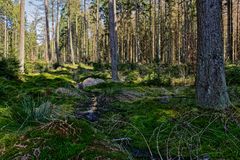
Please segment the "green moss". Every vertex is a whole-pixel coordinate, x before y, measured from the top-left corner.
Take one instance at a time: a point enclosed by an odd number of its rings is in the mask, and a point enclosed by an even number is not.
[[[132,140],[130,143],[130,147],[148,152],[148,143],[153,153],[157,155],[157,147],[165,159],[167,151],[173,158],[178,155],[179,149],[184,158],[189,159],[190,157],[194,158],[198,155],[208,155],[213,159],[238,159],[240,147],[239,122],[240,112],[239,105],[240,103],[239,98],[240,90],[238,84],[232,81],[228,84],[236,84],[229,87],[229,92],[232,102],[236,108],[225,112],[219,112],[197,108],[195,102],[195,91],[193,87],[179,86],[178,85],[184,81],[178,70],[185,72],[186,68],[171,68],[162,70],[161,77],[169,82],[176,80],[177,86],[159,84],[157,80],[152,66],[131,66],[129,71],[129,66],[123,66],[120,74],[129,78],[129,82],[116,83],[108,81],[110,77],[110,72],[93,70],[92,66],[79,65],[67,65],[55,70],[50,70],[46,73],[42,73],[28,74],[21,77],[22,81],[8,80],[0,77],[0,127],[0,148],[0,159],[12,159],[17,156],[28,154],[33,155],[34,149],[39,148],[41,152],[39,159],[72,159],[83,158],[89,160],[99,157],[106,159],[128,159],[127,155],[115,144],[110,141],[114,138],[130,137]],[[71,130],[67,133],[62,131],[58,122],[55,122],[54,127],[50,128],[45,126],[54,121],[50,120],[40,124],[35,122],[27,123],[23,125],[22,121],[18,123],[12,113],[18,111],[14,107],[21,109],[21,103],[25,96],[30,96],[35,104],[40,99],[51,102],[57,110],[59,115],[57,119],[62,122],[66,122],[74,128],[76,133]],[[103,95],[111,99],[111,104],[104,106],[108,112],[101,112],[100,121],[95,123],[89,123],[82,120],[78,120],[74,118],[75,107],[90,98],[87,96],[94,93],[97,95]],[[83,80],[88,77],[92,77],[105,79],[107,83],[87,88],[83,92],[73,87],[76,83],[76,81]],[[79,94],[78,96],[68,96],[55,93],[55,89],[63,87]],[[153,79],[152,83],[147,84],[139,83]],[[186,75],[191,79],[192,75],[186,71]],[[191,81],[186,81],[187,86]],[[129,75],[123,73],[125,73],[132,73]],[[124,98],[129,95],[130,98]],[[77,80],[74,76],[78,76]],[[158,84],[154,85],[156,81]]]

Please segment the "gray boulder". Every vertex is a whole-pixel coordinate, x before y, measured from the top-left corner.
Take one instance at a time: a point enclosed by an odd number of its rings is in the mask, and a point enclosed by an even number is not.
[[[78,88],[83,89],[87,87],[94,86],[99,85],[97,84],[105,83],[105,81],[101,79],[88,78],[86,79],[82,82],[78,84]]]

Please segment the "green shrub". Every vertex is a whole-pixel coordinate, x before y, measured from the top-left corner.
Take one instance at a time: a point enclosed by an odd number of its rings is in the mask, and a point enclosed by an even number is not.
[[[25,123],[33,121],[38,121],[42,122],[47,120],[50,118],[52,111],[52,104],[48,101],[45,100],[41,98],[35,99],[29,96],[22,98],[22,100],[19,106],[12,106],[11,109],[12,116],[17,122],[21,123],[25,122]]]
[[[183,77],[185,77],[189,75],[193,75],[194,74],[194,70],[191,68],[193,67],[186,64],[182,64],[180,65],[175,65],[165,66],[163,70],[163,71],[165,74],[169,74],[174,77],[178,78]]]
[[[100,71],[104,69],[104,65],[100,63],[92,63],[92,65],[94,69],[94,71]]]
[[[128,82],[133,82],[139,79],[137,78],[140,78],[140,75],[138,71],[134,70],[132,71],[130,71],[125,73],[126,75],[125,81]]]
[[[226,79],[227,85],[239,85],[240,83],[240,67],[235,65],[230,65],[232,66],[227,66],[226,69]]]
[[[0,60],[0,76],[4,77],[8,79],[17,79],[19,72],[19,62],[14,58],[3,58],[1,59]]]
[[[138,64],[128,63],[124,64],[119,64],[118,67],[119,72],[120,71],[133,70],[137,69],[138,68]]]
[[[60,63],[56,62],[57,63],[54,63],[52,67],[54,68],[52,69],[56,69],[55,70],[59,68],[59,67],[63,67],[62,66]]]
[[[109,79],[110,77],[110,73],[106,72],[94,71],[96,72],[89,72],[81,73],[79,76],[79,81],[83,81],[88,78],[90,77],[93,78],[105,79]]]
[[[154,66],[150,65],[139,65],[138,68],[139,72],[141,76],[146,76],[150,74],[148,73],[152,73],[154,70]]]
[[[35,62],[26,62],[25,65],[25,72],[28,73],[41,73],[47,71],[47,63],[42,61],[37,61]]]
[[[170,86],[171,84],[171,78],[168,76],[163,75],[159,77],[156,76],[150,77],[146,80],[142,82],[143,85],[152,86]]]

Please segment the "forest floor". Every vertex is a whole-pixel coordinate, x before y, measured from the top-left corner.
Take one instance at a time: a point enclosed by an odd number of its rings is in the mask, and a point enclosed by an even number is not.
[[[49,159],[53,160],[68,159],[102,160],[107,159],[123,160],[132,159],[238,159],[240,154],[240,66],[227,66],[227,80],[232,104],[231,108],[224,111],[217,111],[202,109],[197,106],[195,100],[194,80],[193,75],[187,75],[178,68],[164,69],[157,83],[151,67],[147,68],[123,66],[120,71],[121,82],[111,82],[109,70],[97,70],[93,67],[81,64],[80,66],[66,65],[55,70],[50,70],[39,73],[30,73],[23,75],[17,80],[9,80],[0,76],[0,159],[6,160],[11,159]],[[89,77],[100,78],[106,81],[105,83],[83,89],[78,89],[76,84]],[[89,121],[85,116],[79,116],[79,112],[88,111],[94,102],[97,112],[94,121]]]

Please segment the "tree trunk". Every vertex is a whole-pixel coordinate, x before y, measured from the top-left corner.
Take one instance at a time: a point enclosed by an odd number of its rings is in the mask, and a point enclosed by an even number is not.
[[[54,62],[56,58],[54,54],[55,50],[54,52],[55,48],[54,41],[55,38],[53,37],[57,36],[55,34],[55,23],[54,18],[55,20],[54,13],[54,0],[51,1],[51,5],[52,9],[51,7],[52,13],[51,12],[52,20],[52,34],[51,49],[52,59]]]
[[[236,42],[235,47],[236,45],[235,52],[235,57],[238,61],[240,58],[240,52],[239,37],[240,37],[239,34],[239,4],[240,0],[237,0],[237,18],[236,27],[237,25],[236,30]]]
[[[159,70],[160,68],[159,64],[160,66],[161,54],[161,12],[162,14],[161,7],[161,0],[158,0],[158,10],[157,14],[158,12],[157,17],[158,21],[157,26],[157,53],[156,60],[158,64]]]
[[[49,7],[48,4],[48,0],[43,1],[46,3],[44,3],[45,7],[45,21],[46,25],[45,23],[46,27],[45,25],[46,29],[46,36],[47,44],[47,48],[48,62],[51,62],[52,60],[51,48],[50,41],[49,25],[48,12],[49,9],[47,8]]]
[[[57,62],[58,64],[62,63],[60,61],[60,57],[59,42],[59,35],[60,27],[59,22],[60,10],[59,12],[60,4],[60,0],[57,0],[57,13],[56,24],[55,28],[56,26],[55,33],[56,31],[55,38],[55,47]]]
[[[75,63],[75,58],[73,46],[73,39],[71,26],[71,22],[70,17],[68,21],[69,33],[69,41],[70,45],[69,43],[70,47],[71,61],[74,66]]]
[[[228,107],[230,102],[229,97],[227,91],[224,68],[224,53],[222,31],[222,26],[221,28],[222,19],[221,0],[209,0],[207,1],[197,0],[197,5],[198,35],[198,49],[197,65],[196,88],[197,102],[200,106],[208,108],[221,109]]]
[[[86,62],[86,57],[87,59],[86,52],[86,47],[87,43],[86,42],[87,30],[87,26],[86,11],[86,0],[84,0],[84,22],[83,27],[84,25],[83,34],[84,34],[83,37],[83,52],[84,62]]]
[[[79,59],[79,34],[78,29],[79,31],[78,22],[78,14],[76,14],[75,17],[75,35],[76,33],[75,38],[76,52],[76,57],[78,58],[74,59],[79,62],[80,62]]]
[[[97,17],[96,24],[96,49],[97,59],[97,63],[100,63],[101,61],[100,57],[99,44],[99,0],[97,0],[96,4],[97,2],[96,15],[96,19]]]
[[[71,1],[69,0],[68,3],[69,7],[68,5],[69,9],[68,7],[69,11],[68,9],[69,14],[68,19],[68,25],[69,39],[70,50],[71,56],[71,61],[74,66],[75,62],[75,58],[73,46],[73,39],[72,32],[71,17],[71,6],[70,8],[71,4]]]
[[[6,59],[7,55],[7,35],[8,37],[7,30],[7,18],[5,15],[4,20],[4,56]]]
[[[20,42],[19,51],[20,51],[19,55],[20,71],[22,73],[24,73],[24,68],[25,54],[25,50],[24,46],[25,40],[25,0],[21,0],[20,3]]]
[[[117,69],[118,61],[118,47],[117,36],[116,19],[116,1],[114,0],[109,0],[109,15],[110,37],[110,45],[111,57],[112,75],[112,80],[116,81],[119,80],[118,75],[118,67]]]
[[[227,49],[226,54],[227,52],[228,59],[230,63],[233,63],[233,59],[234,61],[233,56],[233,20],[232,11],[233,13],[232,8],[233,10],[232,4],[232,0],[227,0]]]

